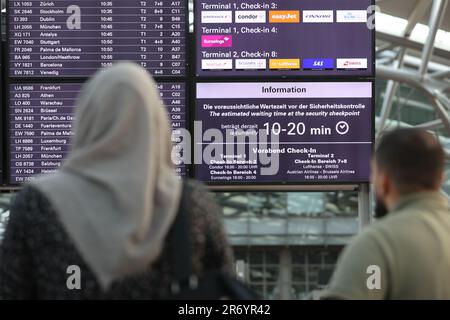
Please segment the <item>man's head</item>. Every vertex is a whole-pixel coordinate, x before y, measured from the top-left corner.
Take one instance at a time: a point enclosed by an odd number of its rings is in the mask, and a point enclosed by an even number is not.
[[[445,154],[438,140],[432,135],[424,130],[410,128],[406,129],[398,129],[385,134],[381,139],[377,148],[373,161],[373,167],[372,178],[377,198],[376,217],[384,216],[401,197],[411,193],[426,191],[436,191],[440,189],[444,176],[444,170]]]

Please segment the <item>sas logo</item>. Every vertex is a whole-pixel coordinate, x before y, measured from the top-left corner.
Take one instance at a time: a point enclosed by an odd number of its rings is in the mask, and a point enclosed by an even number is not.
[[[306,70],[333,70],[334,68],[334,60],[332,59],[304,59],[303,62],[303,69]]]
[[[232,36],[230,35],[202,35],[201,39],[202,47],[232,47]]]
[[[300,11],[294,11],[269,11],[269,22],[272,23],[299,23],[300,21]]]

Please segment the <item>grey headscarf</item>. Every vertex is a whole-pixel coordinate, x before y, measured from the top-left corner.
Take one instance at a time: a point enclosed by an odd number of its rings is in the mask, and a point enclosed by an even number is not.
[[[94,273],[105,291],[114,280],[145,270],[160,254],[164,240],[176,215],[181,195],[181,182],[175,172],[171,158],[171,145],[169,120],[160,98],[156,85],[146,71],[131,63],[120,63],[95,75],[84,87],[77,104],[76,119],[74,123],[75,132],[71,153],[57,173],[37,179],[31,183],[47,196],[79,251]]]

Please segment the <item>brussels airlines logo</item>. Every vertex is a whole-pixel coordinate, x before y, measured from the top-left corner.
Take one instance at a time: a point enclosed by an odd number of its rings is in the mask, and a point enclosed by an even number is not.
[[[330,70],[334,69],[334,60],[332,59],[304,59],[303,62],[303,69],[308,70]]]
[[[266,60],[264,59],[236,59],[235,61],[236,65],[236,67],[235,65],[236,70],[262,70],[266,69]]]
[[[202,47],[232,47],[232,36],[230,35],[204,35],[201,37]]]

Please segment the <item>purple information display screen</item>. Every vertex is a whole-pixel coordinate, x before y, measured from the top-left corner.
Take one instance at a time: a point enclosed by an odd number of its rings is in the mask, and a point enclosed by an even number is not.
[[[342,0],[336,1],[320,0],[285,1],[277,0],[195,0],[196,55],[197,75],[214,77],[233,76],[373,76],[373,11],[371,7],[373,0]]]
[[[60,166],[62,161],[69,152],[71,139],[73,135],[72,124],[74,116],[76,99],[81,89],[81,84],[69,83],[71,84],[11,84],[9,89],[10,99],[9,117],[10,129],[10,183],[14,185],[23,183],[31,179],[36,175],[52,173]],[[162,99],[166,106],[172,122],[173,138],[179,135],[178,131],[186,126],[186,103],[185,93],[186,87],[185,83],[165,83],[158,84]],[[176,169],[180,176],[185,176],[185,165],[179,165]]]
[[[196,88],[195,157],[195,175],[197,179],[214,184],[305,183],[357,183],[370,181],[370,163],[373,141],[373,119],[372,90],[373,86],[371,82],[274,82],[272,83],[198,83]]]
[[[97,69],[110,66],[113,62],[125,60],[137,62],[156,77],[181,77],[185,75],[186,52],[187,0],[111,0],[107,1],[91,0],[66,0],[44,1],[35,0],[17,1],[9,0],[9,76],[18,78],[69,77],[87,77],[92,75]]]

